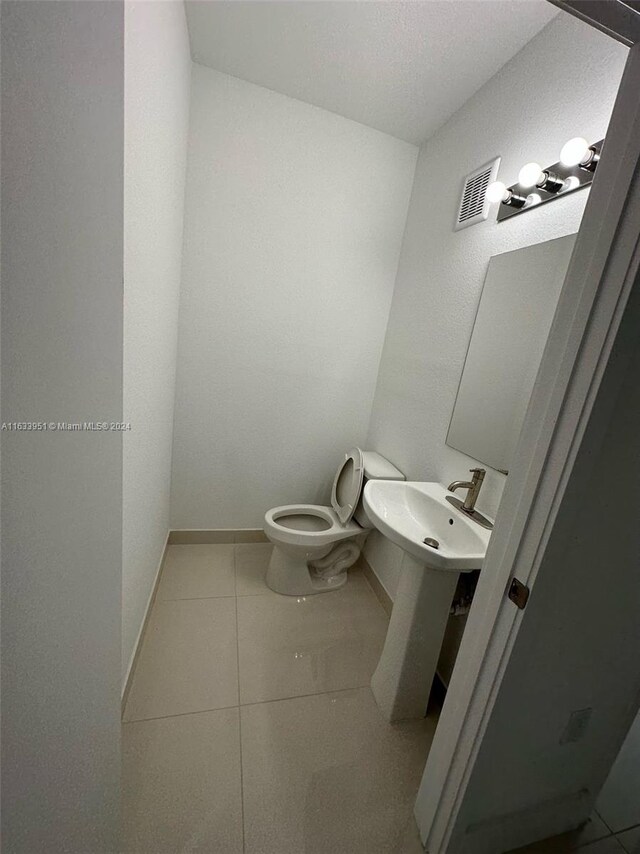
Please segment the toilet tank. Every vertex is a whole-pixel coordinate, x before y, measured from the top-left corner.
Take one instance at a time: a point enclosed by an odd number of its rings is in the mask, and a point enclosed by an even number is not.
[[[375,527],[367,515],[363,503],[363,499],[364,489],[368,480],[405,480],[404,474],[394,465],[388,460],[377,452],[369,451],[363,451],[363,466],[364,472],[362,492],[356,510],[354,514],[354,518],[361,527],[369,529]]]

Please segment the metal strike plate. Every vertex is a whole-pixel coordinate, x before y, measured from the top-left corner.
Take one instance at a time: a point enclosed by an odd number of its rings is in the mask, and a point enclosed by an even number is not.
[[[509,587],[508,594],[509,599],[521,610],[525,609],[530,593],[530,589],[516,578],[514,576]]]

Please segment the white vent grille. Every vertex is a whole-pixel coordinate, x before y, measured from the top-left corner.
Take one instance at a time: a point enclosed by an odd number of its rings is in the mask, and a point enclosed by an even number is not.
[[[456,231],[487,219],[490,207],[490,203],[486,199],[486,190],[489,184],[496,180],[500,159],[500,157],[476,170],[467,177],[464,184],[456,225]]]

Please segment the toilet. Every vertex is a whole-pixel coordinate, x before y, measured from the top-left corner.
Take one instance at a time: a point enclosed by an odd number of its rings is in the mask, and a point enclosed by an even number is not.
[[[332,489],[331,506],[300,504],[276,507],[265,513],[264,532],[274,546],[266,576],[267,585],[276,592],[287,595],[302,596],[338,589],[347,582],[347,570],[358,558],[369,530],[373,527],[365,512],[361,497],[367,480],[405,480],[404,475],[391,463],[378,453],[354,448],[347,453],[336,474]]]

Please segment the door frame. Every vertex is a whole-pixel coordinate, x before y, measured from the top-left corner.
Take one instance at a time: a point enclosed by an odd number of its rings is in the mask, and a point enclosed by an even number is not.
[[[640,264],[640,100],[640,44],[636,43],[630,52],[616,100],[603,153],[587,203],[556,314],[525,420],[513,467],[508,480],[455,669],[415,805],[415,815],[423,844],[430,854],[445,852],[524,614],[505,595],[513,576],[532,588],[554,524]],[[573,14],[572,4],[556,3]]]
[[[551,4],[581,20],[629,47],[640,41],[640,0],[548,0]]]

